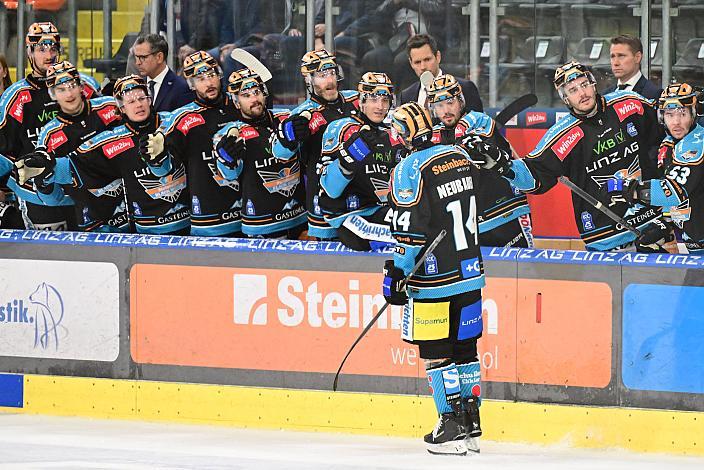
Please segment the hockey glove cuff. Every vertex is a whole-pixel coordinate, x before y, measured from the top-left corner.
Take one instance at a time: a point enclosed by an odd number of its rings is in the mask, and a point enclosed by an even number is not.
[[[401,288],[401,284],[405,277],[404,272],[399,268],[395,267],[393,260],[386,260],[383,271],[384,277],[382,287],[385,300],[392,305],[406,305],[408,298],[405,287]]]

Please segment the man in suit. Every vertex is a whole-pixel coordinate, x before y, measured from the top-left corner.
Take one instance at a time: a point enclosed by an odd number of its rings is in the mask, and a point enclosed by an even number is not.
[[[625,34],[611,38],[610,54],[611,66],[612,72],[617,79],[617,83],[608,89],[604,90],[604,94],[610,93],[617,90],[622,90],[633,91],[649,99],[659,99],[662,89],[649,80],[644,77],[640,70],[640,65],[643,55],[643,47],[641,42],[638,38]]]
[[[441,53],[438,49],[437,41],[431,36],[426,34],[417,34],[408,39],[406,47],[410,65],[418,77],[425,71],[430,71],[435,78],[444,73],[440,70]],[[474,111],[483,112],[483,105],[476,85],[471,81],[458,78],[465,99],[467,111]],[[400,99],[402,104],[414,101],[429,110],[427,91],[419,81],[401,91]]]
[[[166,66],[168,51],[168,44],[162,36],[155,34],[138,36],[133,47],[134,55],[139,74],[145,78],[152,98],[153,106],[156,111],[173,111],[193,101],[195,96],[183,77],[178,76]]]

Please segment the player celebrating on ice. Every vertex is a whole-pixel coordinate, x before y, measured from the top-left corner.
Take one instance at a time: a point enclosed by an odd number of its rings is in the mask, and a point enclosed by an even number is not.
[[[419,346],[419,354],[424,361],[434,401],[440,417],[435,429],[424,437],[429,453],[465,455],[479,450],[478,438],[481,434],[479,413],[480,373],[476,344],[483,331],[481,289],[485,283],[482,261],[478,241],[476,198],[477,168],[470,162],[467,154],[458,146],[434,145],[431,140],[433,132],[429,113],[415,101],[398,107],[392,117],[392,125],[411,153],[394,168],[391,177],[390,209],[392,233],[397,242],[393,260],[386,261],[384,268],[383,293],[389,304],[405,306],[401,338]],[[428,247],[438,237],[443,229],[446,233],[434,250],[424,258]],[[407,291],[403,281],[421,259],[423,264],[410,278]]]

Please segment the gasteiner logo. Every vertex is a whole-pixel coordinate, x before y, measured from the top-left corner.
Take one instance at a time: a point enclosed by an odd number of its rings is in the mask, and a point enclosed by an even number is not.
[[[130,137],[126,137],[105,145],[102,148],[104,155],[109,159],[113,158],[126,150],[134,147],[134,142]]]
[[[538,124],[547,122],[547,112],[528,112],[526,115],[526,122],[527,126],[530,126]]]
[[[68,141],[68,139],[62,129],[50,136],[49,141],[47,145],[47,150],[51,152],[58,148],[60,146]]]
[[[643,104],[638,100],[633,99],[629,99],[621,103],[616,104],[614,107],[620,122],[622,122],[629,116],[635,114],[643,115],[644,111]]]
[[[205,120],[200,114],[194,113],[190,113],[183,118],[177,126],[178,129],[185,135],[194,127],[205,124]]]
[[[241,129],[239,134],[245,141],[251,139],[258,137],[259,137],[259,133],[255,128],[250,126],[246,126]]]
[[[363,292],[375,292],[376,276],[368,275],[371,279],[360,279],[361,274],[328,273],[336,276],[335,282],[320,281],[315,273],[304,273],[291,274],[283,272],[268,274],[233,274],[234,306],[233,322],[238,325],[251,325],[262,326],[276,324],[286,327],[306,326],[316,328],[359,328],[369,323],[385,302],[381,293],[369,294]],[[402,306],[390,306],[391,322],[385,312],[375,326],[380,329],[401,329]]]
[[[32,101],[31,93],[27,90],[23,90],[25,91],[20,92],[18,96],[13,104],[10,109],[10,113],[18,122],[23,123],[23,105]]]
[[[314,112],[309,122],[309,127],[311,134],[315,134],[320,128],[327,124],[326,120],[320,112]]]
[[[551,148],[556,155],[562,160],[563,160],[575,146],[584,136],[584,132],[580,127],[576,127],[566,134],[555,143]]]
[[[115,106],[110,106],[105,108],[104,108],[97,111],[97,114],[101,121],[106,125],[118,118]]]

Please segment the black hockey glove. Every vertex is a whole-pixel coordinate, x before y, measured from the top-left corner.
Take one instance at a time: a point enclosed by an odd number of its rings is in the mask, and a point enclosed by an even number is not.
[[[374,139],[374,134],[371,130],[370,126],[364,125],[358,131],[351,135],[347,141],[343,143],[343,147],[340,151],[340,157],[339,162],[343,175],[350,178],[360,169],[364,167],[364,159],[372,152]]]
[[[144,162],[151,166],[161,166],[167,158],[168,154],[165,148],[164,135],[162,132],[158,131],[152,134],[145,134],[140,136],[139,141],[139,154]]]
[[[224,164],[227,168],[233,169],[237,167],[239,161],[244,160],[246,153],[246,145],[244,139],[240,137],[236,128],[232,128],[228,132],[218,143],[216,146],[217,159]]]
[[[309,112],[304,111],[304,112],[290,116],[279,124],[277,131],[277,135],[281,144],[290,150],[295,150],[299,143],[305,141],[311,134],[309,126],[309,121],[311,116]]]
[[[662,252],[664,245],[674,240],[673,227],[669,224],[660,219],[653,219],[645,228],[642,232],[640,237],[636,241],[637,248],[639,252]]]
[[[610,207],[616,203],[626,203],[631,206],[638,203],[649,204],[651,200],[650,193],[650,182],[642,183],[635,179],[629,179],[625,180],[618,178],[607,179],[607,192],[610,198]]]
[[[54,157],[44,150],[35,150],[37,151],[27,154],[15,163],[18,173],[18,181],[21,186],[28,180],[34,179],[35,185],[40,189],[46,186],[45,180],[52,175],[57,162]]]
[[[386,260],[383,271],[384,277],[382,287],[385,300],[392,305],[406,305],[408,298],[405,287],[402,290],[401,284],[405,277],[404,272],[399,268],[395,267],[393,260]]]
[[[507,175],[511,169],[511,155],[506,151],[500,148],[493,142],[483,139],[477,135],[469,134],[461,139],[460,144],[467,152],[472,160],[482,168],[494,171],[500,175]]]

